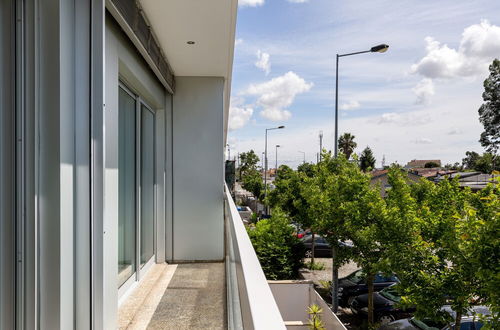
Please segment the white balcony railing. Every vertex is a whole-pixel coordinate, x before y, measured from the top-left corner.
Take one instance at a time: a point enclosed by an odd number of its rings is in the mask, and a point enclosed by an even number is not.
[[[285,330],[285,324],[264,274],[235,204],[226,185],[225,194],[225,202],[226,262],[227,300],[228,328],[233,329],[258,330],[262,329]]]

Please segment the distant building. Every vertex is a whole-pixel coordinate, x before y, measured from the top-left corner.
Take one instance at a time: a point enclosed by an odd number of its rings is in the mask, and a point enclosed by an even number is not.
[[[500,175],[496,174],[484,174],[480,172],[457,172],[447,175],[438,175],[431,180],[436,183],[437,183],[443,180],[451,178],[452,179],[458,176],[459,184],[462,187],[469,187],[471,190],[476,191],[483,189],[489,184],[487,183],[492,183],[496,182],[496,179],[500,177]]]
[[[391,187],[388,181],[388,175],[389,169],[384,170],[376,170],[371,172],[372,177],[371,184],[375,186],[379,185],[380,189],[380,193],[383,198],[386,198],[387,192]],[[412,184],[418,182],[422,177],[418,175],[413,173],[407,173],[406,171],[404,172],[407,176],[407,183]]]
[[[414,160],[409,161],[405,167],[405,168],[409,169],[416,168],[425,168],[425,164],[430,163],[430,162],[438,164],[439,167],[441,167],[441,160],[418,160],[414,159]]]

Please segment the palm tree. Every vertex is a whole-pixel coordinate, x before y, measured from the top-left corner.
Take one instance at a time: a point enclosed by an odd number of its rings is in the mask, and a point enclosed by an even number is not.
[[[355,148],[356,148],[357,144],[354,140],[355,136],[349,133],[343,133],[345,134],[341,135],[338,141],[338,147],[341,152],[345,154],[346,158],[349,159]]]

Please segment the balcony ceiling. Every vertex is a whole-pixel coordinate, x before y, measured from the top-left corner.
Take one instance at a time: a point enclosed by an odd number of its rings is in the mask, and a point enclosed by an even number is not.
[[[216,76],[230,79],[231,73],[234,48],[235,28],[237,5],[237,0],[140,0],[141,5],[164,52],[176,76]],[[195,41],[194,45],[187,44],[188,41]]]

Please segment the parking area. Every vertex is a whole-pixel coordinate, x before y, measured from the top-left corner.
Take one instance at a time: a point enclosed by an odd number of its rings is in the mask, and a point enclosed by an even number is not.
[[[301,275],[308,280],[312,280],[317,288],[321,288],[324,284],[324,281],[331,281],[332,275],[332,258],[315,258],[315,263],[321,263],[325,266],[323,270],[315,270],[301,269]],[[347,329],[360,329],[363,321],[360,317],[353,314],[349,308],[339,308],[337,315]],[[339,278],[345,277],[360,268],[355,264],[357,263],[351,262],[344,265],[339,269]],[[312,259],[306,258],[303,262],[310,262]],[[324,300],[330,305],[331,301],[328,299]]]

